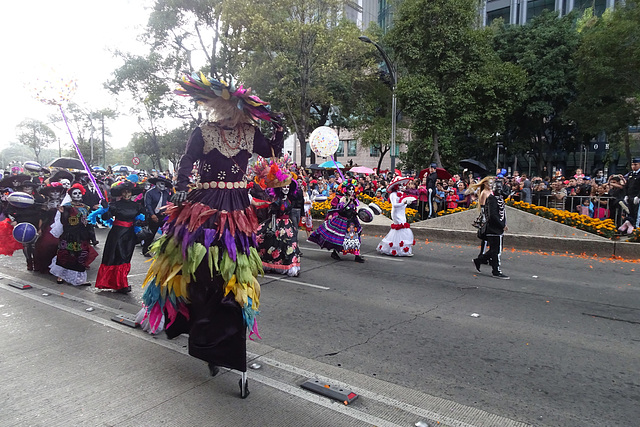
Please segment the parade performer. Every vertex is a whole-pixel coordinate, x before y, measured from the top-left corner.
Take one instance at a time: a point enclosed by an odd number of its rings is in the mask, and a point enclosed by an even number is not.
[[[45,198],[43,218],[40,230],[40,236],[37,240],[35,246],[35,251],[37,255],[34,260],[34,270],[43,273],[49,273],[49,267],[58,250],[59,239],[51,233],[51,228],[55,221],[56,214],[61,203],[62,197],[66,192],[62,185],[58,182],[54,182],[40,189],[40,194]]]
[[[296,239],[294,239],[296,230],[294,226],[294,220],[291,216],[293,205],[289,199],[290,186],[273,189],[275,200],[270,206],[271,217],[261,224],[257,234],[258,250],[261,258],[264,271],[272,271],[290,276],[298,276],[300,269],[299,247]]]
[[[414,237],[406,218],[405,212],[407,205],[415,201],[415,197],[405,195],[406,184],[412,179],[407,177],[396,176],[388,186],[386,191],[389,195],[389,200],[392,206],[391,213],[391,218],[393,222],[390,232],[382,239],[377,248],[377,252],[388,255],[397,256],[413,256],[412,247],[415,243]]]
[[[221,366],[241,371],[240,390],[243,398],[249,394],[246,378],[246,330],[259,337],[255,317],[259,307],[260,286],[256,278],[263,268],[256,249],[255,232],[258,227],[255,211],[250,204],[245,173],[252,151],[266,157],[279,154],[283,146],[283,130],[276,115],[267,108],[267,103],[252,95],[250,90],[196,74],[184,77],[176,93],[191,97],[209,109],[208,120],[192,131],[186,150],[179,163],[176,192],[166,212],[167,218],[164,233],[150,248],[155,257],[144,282],[145,290],[143,298],[142,324],[152,333],[157,333],[166,314],[166,333],[170,339],[184,333],[189,333],[189,354],[209,363],[210,375],[215,375]],[[271,140],[265,137],[254,123],[259,119],[273,123],[274,131]],[[200,179],[187,195],[190,174],[197,160]]]
[[[164,223],[164,219],[165,215],[161,212],[167,204],[172,194],[171,190],[173,186],[171,181],[161,176],[150,178],[147,182],[155,186],[146,192],[144,198],[144,203],[146,210],[145,214],[147,219],[150,237],[145,240],[142,247],[142,252],[144,256],[151,256],[148,251],[153,239],[156,235],[158,230]]]
[[[103,219],[115,217],[104,247],[102,262],[99,269],[95,285],[97,289],[112,289],[120,293],[127,293],[131,291],[127,277],[131,267],[131,260],[136,244],[136,234],[134,230],[134,223],[137,216],[145,211],[141,204],[130,200],[136,186],[124,180],[111,189],[112,196],[121,197],[116,201],[111,203],[107,211],[102,214]]]
[[[360,235],[362,228],[357,216],[357,209],[360,203],[355,196],[355,187],[351,184],[347,184],[344,188],[344,196],[339,198],[335,197],[331,200],[332,208],[328,213],[325,222],[321,225],[310,236],[308,240],[319,245],[320,247],[331,251],[331,257],[337,260],[341,260],[338,251],[343,254],[351,254],[355,255],[355,261],[360,263],[364,262],[364,258],[360,254],[360,250],[361,240]]]
[[[11,219],[14,226],[20,223],[29,223],[33,225],[39,233],[42,224],[43,210],[42,209],[44,198],[38,194],[34,194],[34,190],[37,184],[35,184],[28,179],[22,181],[19,185],[15,186],[19,192],[30,195],[34,200],[34,204],[23,207],[17,207],[9,204],[6,212]],[[28,271],[34,271],[35,249],[35,240],[23,243],[23,253],[25,257]]]
[[[97,256],[98,254],[90,243],[87,217],[89,213],[89,207],[82,202],[82,196],[85,191],[84,187],[77,183],[70,187],[67,193],[72,201],[63,204],[58,208],[60,215],[56,215],[56,222],[50,231],[55,237],[59,237],[58,251],[49,267],[50,273],[56,276],[59,284],[66,282],[74,286],[91,285],[87,280],[86,269]]]
[[[482,264],[491,264],[493,277],[503,279],[509,279],[510,277],[501,271],[501,255],[503,243],[503,236],[504,232],[507,228],[506,210],[503,195],[504,188],[502,179],[494,179],[492,193],[489,194],[484,205],[483,211],[486,222],[478,231],[478,237],[483,241],[481,247],[481,252],[479,256],[473,260],[475,268],[479,273]],[[488,245],[489,249],[485,252],[482,250]]]
[[[311,210],[313,206],[313,202],[306,188],[307,187],[306,182],[302,181],[304,201],[304,215],[301,219],[300,224],[300,228],[304,229],[306,233],[308,238],[313,231],[313,223],[312,219]]]

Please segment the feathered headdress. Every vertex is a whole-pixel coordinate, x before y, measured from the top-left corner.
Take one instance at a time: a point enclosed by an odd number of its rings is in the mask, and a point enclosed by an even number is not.
[[[283,158],[275,159],[276,158],[268,159],[259,156],[255,164],[248,171],[248,175],[253,177],[254,182],[264,189],[267,188],[274,188],[288,186],[291,182],[291,176],[290,167],[292,163],[287,154]]]
[[[181,96],[189,96],[198,102],[205,103],[220,98],[230,102],[235,102],[238,109],[244,112],[257,122],[258,119],[279,124],[281,123],[281,116],[271,111],[268,102],[263,101],[258,97],[251,94],[251,88],[246,89],[241,85],[237,87],[232,83],[226,83],[223,79],[217,80],[210,77],[205,77],[203,73],[183,74],[182,80],[178,82],[180,86],[173,92]]]

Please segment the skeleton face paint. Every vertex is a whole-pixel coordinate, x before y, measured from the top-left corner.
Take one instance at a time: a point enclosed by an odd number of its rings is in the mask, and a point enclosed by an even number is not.
[[[156,186],[160,191],[164,191],[166,188],[166,184],[163,182],[158,182],[156,185]]]
[[[69,180],[67,179],[61,179],[60,182],[65,189],[69,189],[71,186],[71,184]]]
[[[121,195],[121,199],[127,200],[130,199],[132,194],[130,190],[123,190]]]
[[[77,202],[82,201],[82,192],[78,189],[73,189],[70,194],[72,201]]]
[[[400,192],[404,192],[406,189],[406,185],[400,184],[398,187],[398,191]]]
[[[283,187],[282,186],[281,190],[284,196],[288,195],[289,191],[289,187],[287,186]]]

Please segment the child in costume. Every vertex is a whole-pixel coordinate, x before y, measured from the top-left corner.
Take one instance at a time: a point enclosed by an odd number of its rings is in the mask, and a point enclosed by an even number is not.
[[[415,243],[414,236],[406,219],[406,215],[405,211],[408,204],[414,202],[416,197],[404,195],[405,184],[411,180],[407,177],[396,176],[388,186],[389,200],[392,206],[391,213],[391,218],[393,223],[389,232],[382,240],[377,247],[377,251],[382,254],[397,256],[413,256],[412,251],[412,247]]]
[[[355,196],[355,188],[353,184],[347,184],[345,188],[343,197],[334,197],[331,202],[333,207],[329,212],[324,223],[317,228],[310,236],[308,240],[317,244],[322,248],[332,251],[331,257],[337,260],[341,260],[339,252],[343,254],[351,254],[355,255],[355,261],[361,263],[365,261],[360,252],[361,239],[360,236],[362,228],[358,219],[357,212],[359,202]]]
[[[216,375],[219,366],[241,371],[240,394],[244,399],[249,393],[246,377],[246,330],[250,331],[249,337],[258,336],[256,318],[259,306],[260,287],[256,277],[262,270],[262,263],[256,249],[256,232],[258,224],[254,207],[250,205],[245,172],[252,152],[268,157],[281,152],[283,145],[283,132],[278,116],[267,108],[268,103],[251,94],[250,90],[200,75],[193,74],[182,78],[177,94],[191,97],[209,109],[208,120],[193,130],[177,170],[176,193],[165,212],[168,217],[161,237],[149,248],[154,258],[144,283],[143,309],[138,316],[150,333],[158,333],[166,316],[166,333],[170,339],[184,333],[189,333],[189,354],[208,363],[211,375]],[[255,124],[258,118],[274,124],[273,137],[269,139],[263,135]],[[197,160],[199,179],[194,189],[187,193],[191,172]]]

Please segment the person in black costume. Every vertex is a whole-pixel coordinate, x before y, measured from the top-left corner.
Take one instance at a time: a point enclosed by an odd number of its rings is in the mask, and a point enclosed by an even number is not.
[[[19,191],[31,195],[34,199],[35,203],[29,207],[20,208],[9,205],[7,212],[15,224],[24,223],[29,223],[35,226],[39,234],[42,223],[43,215],[42,203],[45,198],[33,192],[38,185],[29,180],[25,180],[15,187]],[[23,252],[26,259],[28,271],[34,271],[35,248],[36,240],[31,241],[23,244]]]
[[[108,210],[102,215],[103,219],[115,217],[112,227],[108,235],[103,252],[103,256],[97,277],[95,287],[99,289],[111,289],[121,293],[127,293],[131,291],[127,277],[131,267],[131,260],[136,244],[136,235],[134,229],[135,219],[140,213],[144,213],[144,206],[130,199],[135,188],[133,184],[128,182],[123,182],[111,190],[112,197],[120,197],[120,199],[110,204]]]
[[[489,250],[481,254],[473,260],[476,270],[480,273],[480,266],[488,262],[492,268],[492,273],[495,278],[508,279],[510,278],[501,271],[501,256],[504,230],[506,230],[506,211],[503,196],[503,180],[497,179],[494,183],[493,193],[488,196],[484,206],[484,215],[486,219],[486,228],[479,230],[478,236],[489,246]]]
[[[633,157],[631,164],[631,171],[625,176],[626,180],[624,202],[628,208],[629,212],[626,216],[623,225],[618,229],[622,232],[626,232],[630,235],[640,224],[639,206],[640,204],[640,157]]]
[[[436,212],[434,199],[436,195],[437,172],[436,170],[437,164],[432,162],[429,167],[429,172],[427,176],[425,185],[428,192],[428,203],[429,211],[427,219],[436,218]]]
[[[172,182],[162,176],[150,178],[147,182],[155,186],[147,191],[144,196],[145,213],[149,230],[149,234],[145,240],[142,249],[143,256],[150,257],[149,248],[158,230],[165,223],[164,219],[165,215],[161,211],[168,203],[172,195]]]

